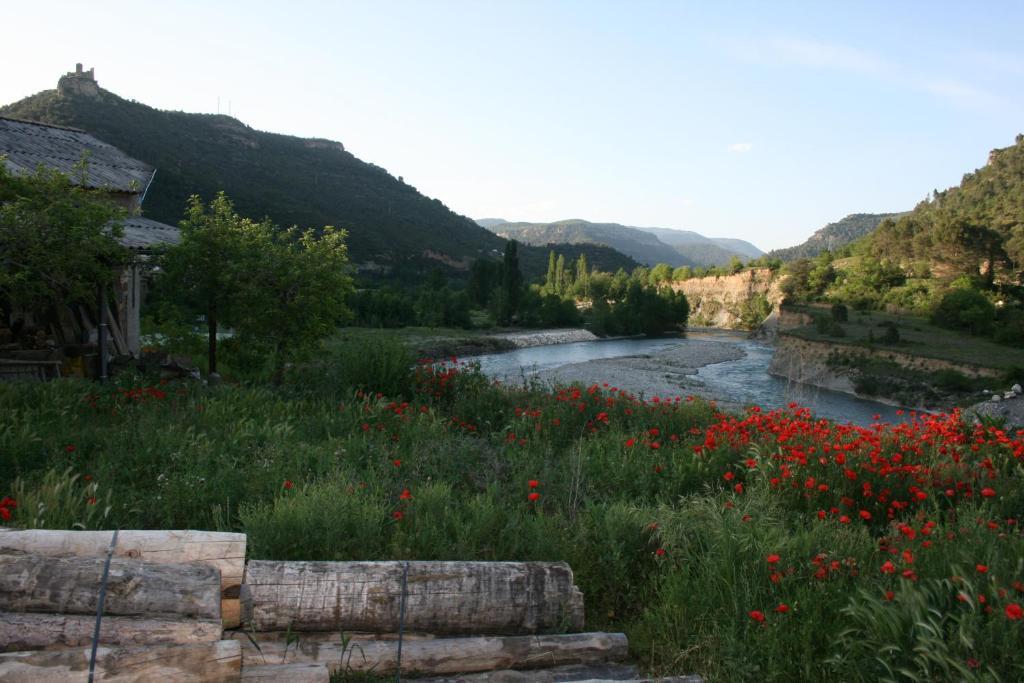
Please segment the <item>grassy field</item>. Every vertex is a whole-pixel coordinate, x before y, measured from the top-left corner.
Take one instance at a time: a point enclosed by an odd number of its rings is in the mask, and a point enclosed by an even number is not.
[[[324,560],[392,559],[563,560],[569,562],[586,597],[587,628],[625,631],[640,666],[655,673],[698,673],[713,681],[1024,680],[1024,539],[1018,519],[1024,504],[1023,434],[965,425],[957,416],[915,418],[902,425],[861,428],[818,421],[798,406],[776,413],[719,414],[711,404],[685,397],[661,397],[642,402],[608,385],[550,390],[497,388],[468,365],[411,367],[403,343],[375,336],[333,341],[320,365],[295,369],[281,386],[227,383],[216,387],[124,376],[105,387],[79,381],[0,386],[0,518],[9,525],[57,528],[195,528],[245,531],[252,558]]]
[[[812,324],[788,330],[784,333],[811,340],[868,346],[970,365],[1006,370],[1024,367],[1024,349],[1005,346],[980,337],[972,336],[932,325],[927,319],[889,314],[882,312],[860,312],[849,310],[848,321],[840,323],[846,335],[839,338],[819,330]],[[829,307],[791,306],[791,310],[818,315],[830,316]],[[886,343],[881,340],[889,323],[895,326],[899,334],[899,342]],[[873,339],[869,343],[869,332]]]

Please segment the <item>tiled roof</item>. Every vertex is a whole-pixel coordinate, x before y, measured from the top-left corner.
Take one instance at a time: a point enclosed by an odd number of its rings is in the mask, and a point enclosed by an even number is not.
[[[131,216],[122,220],[123,234],[119,241],[123,246],[136,251],[144,251],[160,245],[177,244],[180,240],[180,232],[178,228],[167,224],[138,216]]]
[[[77,182],[76,166],[83,158],[87,158],[87,175],[83,184],[88,187],[121,192],[144,193],[156,170],[144,162],[131,158],[127,154],[81,130],[64,127],[0,117],[0,157],[5,157],[7,167],[13,174],[26,174],[34,172],[40,165],[60,171]]]

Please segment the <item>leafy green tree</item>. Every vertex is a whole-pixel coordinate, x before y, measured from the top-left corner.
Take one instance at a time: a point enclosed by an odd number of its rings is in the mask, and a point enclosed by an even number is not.
[[[66,303],[86,303],[95,301],[98,285],[111,283],[116,273],[116,266],[129,261],[129,252],[117,242],[122,232],[116,221],[126,213],[101,193],[86,189],[59,172],[42,168],[27,176],[12,175],[0,158],[0,305],[17,304],[22,307],[44,310]]]
[[[944,296],[932,315],[932,322],[937,325],[948,328],[965,330],[972,334],[981,335],[989,333],[992,329],[996,315],[995,307],[984,294],[973,289],[967,288],[958,288],[951,291]]]
[[[180,223],[181,237],[180,243],[168,249],[159,260],[164,274],[159,283],[175,302],[186,309],[205,315],[207,324],[208,344],[208,374],[217,373],[218,340],[217,335],[221,321],[230,319],[234,314],[240,291],[247,276],[242,258],[245,245],[244,228],[250,221],[239,216],[225,193],[219,193],[207,207],[198,196],[193,195],[189,201],[184,220]]]

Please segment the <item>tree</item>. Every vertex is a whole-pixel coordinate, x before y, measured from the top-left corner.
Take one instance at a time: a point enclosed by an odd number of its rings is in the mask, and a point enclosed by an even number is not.
[[[513,317],[519,309],[522,284],[522,275],[519,268],[516,240],[507,240],[502,265],[502,295],[499,302],[498,315],[499,322],[506,325],[511,324]]]
[[[70,178],[56,171],[41,168],[29,175],[14,176],[0,158],[0,304],[43,310],[67,303],[85,303],[95,301],[97,286],[110,283],[114,278],[117,266],[128,262],[129,252],[117,241],[122,232],[116,221],[126,214],[103,194],[74,184]]]
[[[242,255],[242,263],[246,269],[235,313],[235,331],[243,341],[266,347],[271,352],[273,377],[279,383],[287,361],[304,358],[348,316],[346,300],[352,289],[346,243],[347,232],[328,225],[317,231],[293,227],[282,231],[266,219],[260,223],[248,222],[244,225],[246,239]],[[460,305],[468,312],[468,300],[463,300]]]
[[[194,195],[190,198],[184,220],[180,223],[181,239],[179,244],[168,249],[161,257],[160,264],[164,272],[161,284],[179,305],[206,315],[208,337],[208,374],[217,373],[217,333],[220,322],[229,320],[235,312],[246,277],[243,253],[245,245],[245,228],[250,221],[236,214],[230,201],[222,191],[206,207],[199,196]]]
[[[198,196],[191,197],[185,220],[181,223],[182,240],[160,258],[165,272],[164,284],[182,306],[206,313],[208,323],[209,373],[217,372],[217,333],[220,323],[233,327],[239,340],[252,347],[266,350],[271,357],[275,381],[280,380],[286,361],[301,357],[332,331],[347,312],[344,301],[351,290],[344,231],[329,226],[317,231],[293,228],[281,230],[269,220],[258,222],[239,216],[224,193],[219,193],[206,207]]]

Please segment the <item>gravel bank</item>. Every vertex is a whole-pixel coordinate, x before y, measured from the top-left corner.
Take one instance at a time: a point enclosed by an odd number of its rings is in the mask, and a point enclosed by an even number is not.
[[[689,340],[683,344],[654,354],[594,360],[577,363],[539,372],[534,377],[547,384],[606,384],[646,397],[673,397],[679,395],[704,395],[701,383],[691,378],[701,366],[743,358],[746,353],[737,345],[727,342],[703,340]]]
[[[521,348],[545,345],[590,341],[594,341],[599,338],[588,330],[576,328],[567,328],[563,329],[553,329],[524,332],[517,332],[501,333],[490,335],[491,338],[507,341],[517,348]]]

